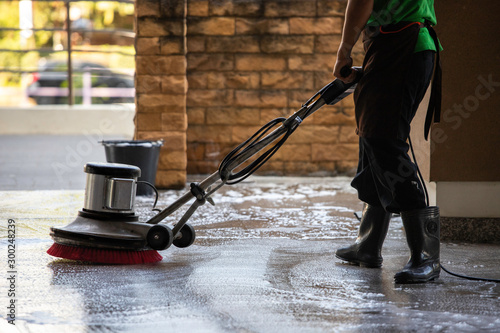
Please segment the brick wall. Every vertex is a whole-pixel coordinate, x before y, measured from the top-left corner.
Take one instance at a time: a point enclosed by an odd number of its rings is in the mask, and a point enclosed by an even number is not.
[[[323,86],[332,80],[331,74],[340,37],[347,0],[305,0],[301,1],[281,0],[197,0],[177,1],[155,0],[137,0],[138,33],[137,42],[137,137],[174,136],[176,147],[163,149],[159,175],[172,176],[165,168],[186,167],[189,174],[212,173],[225,155],[271,119],[290,115]],[[332,175],[352,172],[357,162],[357,138],[354,132],[355,125],[352,96],[335,106],[326,106],[305,121],[275,156],[261,169],[260,174],[300,175]],[[354,64],[361,64],[362,51],[358,47]],[[185,150],[186,157],[181,156]]]
[[[187,23],[187,75],[189,86],[187,97],[188,129],[188,173],[211,173],[216,169],[221,159],[238,144],[247,138],[268,121],[277,117],[290,115],[318,90],[333,79],[331,74],[340,38],[346,1],[319,0],[293,1],[252,1],[248,0],[218,1],[188,0]],[[355,126],[352,98],[348,98],[336,106],[325,107],[306,120],[272,159],[261,169],[260,174],[301,175],[351,173],[357,162],[357,138],[354,132]]]
[[[187,90],[185,37],[186,33],[186,5],[185,0],[136,0],[136,22],[135,26],[136,34],[136,112],[135,123],[136,129],[135,138],[141,140],[153,140],[164,139],[164,145],[161,150],[156,181],[156,185],[161,188],[179,188],[184,186],[186,181],[187,156],[186,152],[187,146],[186,132],[187,128],[186,97]]]

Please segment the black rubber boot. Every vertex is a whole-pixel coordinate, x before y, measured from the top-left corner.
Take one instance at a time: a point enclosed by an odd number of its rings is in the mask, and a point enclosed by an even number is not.
[[[361,220],[357,238],[354,244],[336,251],[336,257],[349,263],[365,267],[376,268],[381,267],[383,259],[381,255],[381,249],[387,233],[391,217],[391,213],[385,211],[384,208],[365,205]]]
[[[439,277],[441,268],[439,255],[440,251],[440,223],[439,208],[434,206],[412,211],[402,212],[401,215],[406,233],[407,240],[411,253],[410,259],[403,269],[395,275],[395,282],[400,284],[411,283],[424,283],[435,279]]]

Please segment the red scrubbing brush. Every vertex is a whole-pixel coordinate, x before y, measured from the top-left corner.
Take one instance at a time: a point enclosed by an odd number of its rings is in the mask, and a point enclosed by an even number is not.
[[[103,220],[97,220],[95,214],[79,211],[77,218],[65,227],[50,227],[50,234],[55,243],[46,251],[49,255],[65,259],[107,264],[138,264],[158,262],[164,258],[156,251],[168,248],[173,242],[172,230],[164,225],[153,225],[145,223]]]
[[[50,234],[55,243],[48,249],[47,253],[53,256],[66,259],[107,264],[135,264],[152,263],[164,259],[157,251],[165,249],[171,245],[173,241],[172,230],[164,225],[158,225],[139,222],[139,218],[134,211],[134,207],[137,179],[141,173],[139,168],[131,165],[111,163],[87,163],[84,168],[87,178],[83,210],[79,211],[75,220],[66,226],[60,227],[51,227]]]
[[[48,254],[52,256],[66,259],[89,262],[107,264],[133,264],[154,263],[162,260],[164,258],[155,250],[146,250],[142,251],[126,250],[104,249],[99,249],[87,247],[83,247],[71,246],[54,243],[47,251]]]

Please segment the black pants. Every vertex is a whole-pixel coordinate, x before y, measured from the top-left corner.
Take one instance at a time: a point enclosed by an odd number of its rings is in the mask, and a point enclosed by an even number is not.
[[[381,207],[390,212],[397,213],[426,207],[425,196],[422,185],[417,175],[416,166],[408,155],[409,146],[407,142],[410,131],[410,125],[430,83],[434,62],[434,51],[424,51],[412,54],[411,66],[404,82],[404,102],[401,109],[398,130],[398,137],[393,139],[359,137],[359,159],[357,173],[351,184],[358,192],[359,199],[373,206]]]

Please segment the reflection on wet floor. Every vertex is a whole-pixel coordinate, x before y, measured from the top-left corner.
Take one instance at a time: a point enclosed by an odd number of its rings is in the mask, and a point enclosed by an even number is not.
[[[17,269],[18,273],[16,332],[147,332],[151,331],[194,332],[345,332],[395,331],[454,332],[500,331],[500,288],[498,284],[463,280],[444,274],[436,282],[423,285],[394,285],[393,276],[404,264],[408,255],[401,222],[398,218],[393,218],[383,252],[384,264],[381,269],[367,269],[345,264],[334,258],[335,249],[352,241],[355,237],[358,223],[352,212],[362,209],[346,178],[275,178],[253,177],[251,181],[221,188],[213,197],[216,206],[207,205],[200,207],[190,221],[197,233],[197,239],[191,247],[183,249],[173,247],[161,252],[165,259],[157,264],[121,266],[81,263],[49,257],[44,251],[53,243],[48,234],[49,226],[66,224],[72,221],[83,204],[83,191],[30,191],[0,192],[1,220],[16,219],[18,231]],[[498,278],[499,246],[471,244],[442,244],[441,256],[443,263],[460,272]],[[154,198],[138,197],[136,211],[144,221],[155,213],[151,211]],[[184,191],[161,191],[158,206],[164,208],[182,195]],[[172,225],[185,213],[185,206],[166,219],[165,223]],[[4,222],[0,226],[1,249],[7,248],[6,226]],[[0,313],[0,332],[9,332],[5,311]],[[3,278],[0,288],[5,291],[7,281]],[[9,301],[2,295],[0,307]]]

